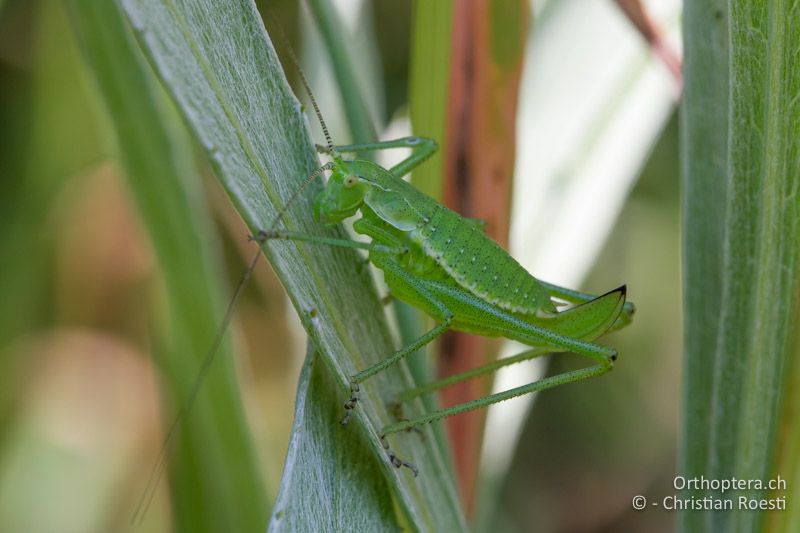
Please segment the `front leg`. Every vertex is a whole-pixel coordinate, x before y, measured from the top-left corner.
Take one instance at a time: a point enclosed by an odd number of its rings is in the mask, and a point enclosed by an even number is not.
[[[344,239],[305,234],[280,230],[272,230],[270,231],[262,230],[255,236],[251,239],[262,243],[268,240],[282,240],[301,241],[332,246],[365,250],[378,252],[393,255],[402,255],[408,252],[408,249],[400,243],[396,246],[389,246],[382,244],[377,244],[354,241],[348,239]]]
[[[391,140],[368,143],[334,146],[333,149],[337,152],[349,152],[358,153],[381,150],[396,148],[412,148],[412,154],[388,171],[398,177],[402,177],[416,167],[432,156],[438,149],[438,145],[436,141],[426,137],[412,136]],[[331,153],[331,149],[325,146],[317,145],[317,152],[327,154]]]

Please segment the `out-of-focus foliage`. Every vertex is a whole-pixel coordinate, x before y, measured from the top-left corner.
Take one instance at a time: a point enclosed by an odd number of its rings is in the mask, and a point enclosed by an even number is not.
[[[158,172],[171,172],[167,165],[141,177],[159,180],[134,182],[136,193],[150,198],[150,211],[138,215],[114,154],[115,141],[95,79],[77,52],[76,39],[61,3],[49,2],[12,2],[1,12],[3,64],[2,88],[15,98],[5,98],[2,134],[11,140],[3,145],[3,184],[7,187],[3,241],[7,254],[4,297],[2,360],[10,386],[3,388],[4,411],[0,480],[2,530],[106,531],[127,528],[161,442],[149,351],[165,351],[183,336],[184,346],[177,350],[192,363],[176,371],[190,385],[224,311],[224,299],[214,300],[211,319],[199,326],[197,320],[203,313],[203,285],[183,291],[182,301],[195,301],[178,316],[179,326],[169,330],[164,294],[180,294],[205,268],[180,249],[187,246],[196,251],[190,226],[180,221],[180,197],[168,191],[170,182],[158,179]],[[179,282],[165,286],[139,221],[152,222],[153,207],[160,202],[177,202],[166,210],[172,218],[157,230],[163,235],[172,230],[175,242],[166,249],[185,265]],[[112,59],[99,74],[117,75],[117,90],[133,90],[123,77],[134,74],[116,54],[120,41],[103,46],[98,26],[83,28],[91,33],[91,51]],[[280,293],[276,287],[272,307],[279,309],[270,343],[277,348],[288,345]],[[140,126],[151,117],[145,107],[136,114],[122,117],[123,127],[156,140],[156,132]],[[292,384],[280,379],[263,388],[290,409]],[[250,490],[257,523],[266,523],[268,500],[257,490]],[[144,528],[166,523],[161,493],[148,515]],[[236,451],[221,455],[239,463],[258,484],[262,469],[242,463],[241,445]],[[124,39],[126,31],[109,19],[98,21],[110,39]],[[137,99],[154,95],[111,95],[112,105],[138,107]],[[236,418],[218,393],[213,395],[215,407],[226,421],[235,424]],[[193,478],[211,471],[212,454],[191,469]],[[274,435],[283,442],[290,422],[277,417]],[[162,115],[170,130],[178,124],[175,112]],[[282,451],[280,445],[271,460],[279,473]],[[233,431],[218,431],[220,439],[232,443]],[[218,364],[214,380],[230,381]],[[200,222],[207,235],[210,218],[205,213]],[[152,149],[148,159],[144,164],[160,164]],[[193,191],[191,201],[206,202]],[[190,462],[193,457],[182,452],[179,458]],[[227,468],[226,479],[238,482]],[[196,175],[191,177],[195,189],[200,184]],[[176,394],[183,401],[188,387]],[[205,451],[215,453],[206,438]],[[138,142],[134,134],[122,142]],[[218,269],[212,276],[223,283]],[[222,507],[235,512],[232,502]],[[84,13],[73,13],[75,23]],[[283,359],[278,368],[290,368]]]
[[[83,55],[111,122],[116,141],[116,151],[142,223],[153,246],[163,278],[169,312],[154,329],[154,349],[162,380],[168,417],[184,413],[165,445],[163,461],[157,464],[133,520],[138,527],[162,469],[168,469],[175,529],[198,532],[229,528],[241,531],[259,529],[268,513],[267,502],[242,408],[228,344],[215,345],[224,309],[220,293],[221,273],[216,256],[217,244],[199,178],[191,164],[186,136],[178,126],[158,89],[158,85],[116,2],[68,1],[72,25],[82,45]],[[217,362],[212,371],[198,382],[198,367]],[[204,395],[195,394],[202,387]]]
[[[503,530],[526,531],[526,525],[537,521],[543,531],[673,531],[676,515],[662,510],[633,511],[630,498],[642,493],[654,502],[672,492],[678,426],[681,331],[680,281],[679,272],[677,122],[673,118],[650,157],[585,285],[588,290],[598,291],[624,281],[637,307],[634,325],[609,337],[608,342],[619,350],[620,356],[613,373],[579,387],[563,387],[537,397],[527,420],[500,496],[498,511],[489,519],[505,525]],[[568,371],[577,360],[554,360],[551,372]]]
[[[683,513],[681,523],[683,531],[796,531],[800,526],[798,478],[798,426],[796,386],[800,369],[797,323],[800,306],[800,4],[793,2],[697,1],[687,7],[685,24],[687,52],[682,149],[684,170],[683,224],[686,315],[684,421],[680,469],[689,477],[767,481],[782,477],[786,486],[737,488],[725,494],[708,487],[687,487],[681,496],[695,500],[731,498],[738,510],[741,501],[778,505],[781,498],[785,509],[760,507],[738,512]]]

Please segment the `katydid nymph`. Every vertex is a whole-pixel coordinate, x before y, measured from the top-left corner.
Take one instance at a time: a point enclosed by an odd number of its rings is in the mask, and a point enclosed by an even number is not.
[[[390,434],[417,429],[430,422],[527,394],[605,374],[613,368],[616,350],[595,343],[596,338],[630,324],[634,308],[626,299],[625,285],[597,297],[539,281],[484,233],[481,221],[463,218],[405,182],[402,177],[427,160],[438,148],[435,140],[415,136],[380,142],[334,146],[313,96],[311,102],[326,138],[326,145],[318,149],[331,160],[312,173],[287,201],[269,226],[251,238],[262,245],[271,240],[294,240],[322,246],[334,246],[366,250],[368,261],[382,272],[391,295],[418,308],[435,320],[437,325],[406,346],[389,354],[381,361],[350,376],[342,423],[347,425],[360,401],[359,392],[364,382],[434,341],[448,329],[515,340],[532,348],[516,356],[502,359],[456,376],[409,390],[394,398],[384,398],[387,403],[400,404],[454,383],[492,372],[503,366],[558,352],[573,352],[591,359],[592,365],[552,376],[516,388],[406,419],[399,419],[381,429],[380,440],[392,467],[407,467],[415,476],[419,473],[414,465],[397,455],[388,443]],[[279,222],[289,206],[315,178],[329,173],[327,183],[315,200],[313,217],[322,224],[335,224],[360,213],[352,228],[371,242],[360,242],[280,230]],[[203,363],[189,397],[170,428],[153,475],[141,500],[146,508],[175,430],[188,414],[246,281],[260,256],[261,249],[254,256],[231,301],[216,338]],[[345,158],[343,154],[355,154],[394,148],[411,148],[411,155],[389,170],[365,159]],[[310,96],[311,93],[302,71],[299,76]]]
[[[530,350],[439,381],[412,389],[389,401],[397,414],[401,403],[443,387],[494,371],[500,367],[556,352],[573,352],[594,360],[590,366],[541,379],[527,385],[428,413],[411,419],[401,419],[381,429],[380,440],[394,468],[407,467],[417,476],[417,468],[397,456],[388,445],[387,435],[417,429],[422,425],[453,415],[480,408],[518,396],[601,375],[612,370],[617,351],[593,342],[602,335],[630,324],[635,306],[626,300],[625,285],[597,297],[538,281],[485,233],[482,221],[464,218],[413,187],[401,178],[432,156],[439,146],[433,139],[414,136],[387,141],[334,146],[321,113],[296,58],[290,51],[327,142],[317,150],[331,159],[303,183],[329,172],[327,184],[314,200],[314,219],[329,226],[359,214],[352,230],[371,239],[366,243],[288,232],[276,228],[283,209],[273,224],[273,229],[260,231],[256,240],[284,239],[367,250],[367,260],[381,272],[392,296],[418,308],[435,320],[436,325],[417,339],[377,363],[349,377],[350,396],[344,404],[345,413],[341,423],[346,425],[358,404],[361,383],[426,346],[449,329],[486,336],[503,337],[531,346]],[[369,160],[342,156],[395,148],[409,148],[412,154],[388,170]]]
[[[422,310],[436,321],[436,325],[413,342],[350,378],[350,398],[344,403],[345,415],[341,422],[346,425],[358,403],[361,383],[435,340],[448,329],[515,340],[533,347],[526,352],[402,394],[396,401],[405,401],[461,380],[493,371],[501,366],[555,352],[572,352],[593,359],[593,365],[542,379],[529,384],[388,425],[381,431],[381,441],[393,466],[406,466],[416,475],[416,468],[393,453],[385,437],[396,432],[411,430],[431,422],[518,396],[597,376],[612,370],[617,351],[593,342],[603,334],[623,327],[632,321],[633,305],[626,301],[625,285],[597,297],[538,281],[484,232],[480,221],[465,219],[403,181],[402,176],[430,157],[438,147],[435,141],[421,137],[407,137],[391,141],[341,146],[328,145],[318,150],[332,159],[319,170],[331,172],[326,186],[314,201],[314,219],[324,224],[336,224],[360,212],[361,217],[353,223],[354,231],[371,239],[367,244],[274,230],[260,232],[258,240],[283,239],[366,249],[369,262],[382,271],[391,295]],[[342,154],[403,147],[412,149],[412,155],[388,170],[368,160],[343,158]]]

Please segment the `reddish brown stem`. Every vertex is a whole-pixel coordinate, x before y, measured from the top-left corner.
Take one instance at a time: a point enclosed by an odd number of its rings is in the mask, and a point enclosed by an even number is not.
[[[444,197],[445,204],[467,217],[485,220],[487,233],[503,246],[507,246],[512,179],[515,153],[515,123],[520,75],[529,19],[528,3],[523,0],[513,1],[470,0],[456,3],[453,22],[447,127]],[[454,455],[462,498],[467,514],[471,514],[474,500],[485,412],[475,411],[448,419],[447,427]],[[444,376],[461,372],[479,365],[496,355],[496,344],[488,339],[450,331],[441,344],[440,374]],[[489,384],[486,380],[476,380],[453,386],[442,393],[442,404],[449,405],[483,396],[488,392]]]

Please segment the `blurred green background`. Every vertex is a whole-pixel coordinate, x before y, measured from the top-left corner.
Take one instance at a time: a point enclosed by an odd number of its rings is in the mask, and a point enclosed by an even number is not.
[[[114,153],[109,123],[79,50],[62,2],[7,0],[0,8],[0,273],[0,531],[108,531],[126,528],[162,439],[155,372],[151,366],[154,327],[165,311],[163,279]],[[633,511],[629,502],[636,493],[655,498],[670,491],[675,466],[681,339],[678,221],[678,151],[676,118],[665,125],[636,182],[582,289],[599,293],[624,282],[638,310],[634,325],[607,341],[622,354],[614,372],[602,379],[549,392],[537,399],[524,426],[509,474],[477,517],[477,523],[501,531],[671,531],[676,516],[663,510]],[[274,497],[289,439],[294,392],[304,350],[303,331],[269,267],[263,262],[239,305],[232,328],[245,404],[270,497]],[[373,52],[379,80],[371,87],[381,128],[407,114],[410,4],[376,1],[369,18],[356,23],[376,37]],[[229,287],[237,283],[251,249],[243,226],[199,155],[197,161],[223,245]],[[306,64],[326,60],[302,45],[295,2],[284,2],[274,6]],[[168,496],[163,485],[141,531],[170,530]],[[337,137],[335,113],[326,111],[335,89],[310,67],[313,87]]]

